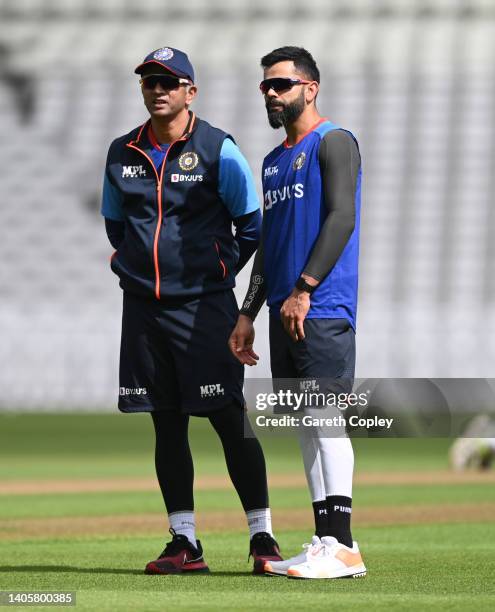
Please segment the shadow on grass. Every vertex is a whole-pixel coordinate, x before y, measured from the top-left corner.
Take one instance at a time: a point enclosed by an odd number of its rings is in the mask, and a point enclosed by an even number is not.
[[[141,570],[118,568],[103,568],[99,567],[91,568],[84,568],[72,566],[50,565],[23,565],[21,566],[0,566],[0,572],[11,572],[15,573],[20,572],[33,572],[82,573],[123,574],[138,575],[145,573]]]
[[[143,570],[120,568],[101,567],[89,568],[85,568],[73,566],[53,565],[24,565],[20,566],[0,566],[0,572],[11,573],[23,572],[70,573],[110,574],[125,575],[147,576]],[[233,571],[210,571],[210,573],[199,573],[194,575],[204,576],[221,577],[252,576],[251,572]],[[182,574],[173,574],[176,576]]]

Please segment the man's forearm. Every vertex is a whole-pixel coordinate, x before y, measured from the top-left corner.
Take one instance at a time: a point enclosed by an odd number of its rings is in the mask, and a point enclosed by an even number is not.
[[[261,242],[255,257],[249,283],[249,288],[240,311],[240,314],[244,314],[254,321],[258,313],[266,299],[266,286],[263,274],[263,244]]]

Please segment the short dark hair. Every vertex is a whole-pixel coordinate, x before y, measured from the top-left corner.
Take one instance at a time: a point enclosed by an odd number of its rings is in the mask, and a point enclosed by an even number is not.
[[[285,46],[276,49],[261,58],[261,66],[266,69],[279,62],[286,61],[293,61],[296,70],[311,80],[320,83],[320,73],[315,61],[311,54],[305,49],[301,47],[289,46]]]

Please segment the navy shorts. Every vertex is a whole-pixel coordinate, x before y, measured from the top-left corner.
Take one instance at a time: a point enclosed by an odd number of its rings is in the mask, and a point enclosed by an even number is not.
[[[355,333],[349,321],[345,319],[313,318],[305,319],[304,324],[305,339],[294,342],[285,330],[279,317],[270,314],[270,354],[272,377],[276,379],[290,379],[295,382],[304,379],[318,379],[324,381],[328,391],[343,393],[350,393],[353,387],[355,370]]]
[[[234,293],[230,290],[208,294],[186,302],[148,300],[124,292],[120,364],[119,399],[118,408],[124,412],[177,411],[186,414],[206,414],[234,403],[244,406],[243,387],[244,370],[242,365],[232,355],[228,346],[229,336],[237,321],[238,309]]]

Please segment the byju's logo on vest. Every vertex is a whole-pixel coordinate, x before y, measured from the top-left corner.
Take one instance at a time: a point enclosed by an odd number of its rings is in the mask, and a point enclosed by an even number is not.
[[[138,165],[129,166],[123,165],[122,170],[122,178],[135,178],[142,177],[146,176],[146,171],[142,165]]]
[[[264,195],[265,210],[269,210],[278,202],[282,202],[293,197],[298,198],[304,198],[304,185],[300,183],[290,185],[285,185],[280,189],[268,190]]]
[[[137,395],[147,395],[147,389],[144,387],[130,388],[124,387],[120,387],[119,390],[119,394],[120,396]]]
[[[199,182],[203,181],[203,175],[187,175],[175,173],[171,175],[171,181],[172,183],[183,182]]]

